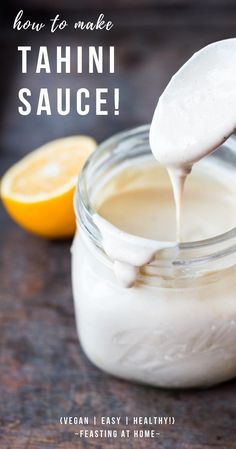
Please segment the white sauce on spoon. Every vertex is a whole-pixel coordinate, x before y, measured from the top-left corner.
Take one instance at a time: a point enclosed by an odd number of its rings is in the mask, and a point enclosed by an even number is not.
[[[236,39],[232,38],[208,45],[193,55],[172,78],[159,100],[152,121],[150,131],[150,143],[151,149],[156,159],[167,168],[172,183],[176,207],[177,240],[180,240],[180,230],[181,204],[186,177],[190,173],[193,164],[214,150],[232,134],[236,126]]]

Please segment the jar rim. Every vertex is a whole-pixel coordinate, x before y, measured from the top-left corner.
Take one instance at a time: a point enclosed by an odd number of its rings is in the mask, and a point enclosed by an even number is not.
[[[93,207],[89,197],[86,178],[89,170],[104,153],[106,153],[109,147],[125,139],[149,133],[150,124],[146,124],[116,133],[111,137],[103,141],[90,156],[83,167],[79,175],[74,197],[74,209],[77,222],[79,222],[83,230],[88,234],[90,238],[97,247],[103,250],[102,237],[100,232],[93,221],[93,214],[97,213]],[[218,259],[236,252],[236,227],[235,227],[223,233],[206,239],[188,242],[176,242],[176,246],[179,250],[183,250],[185,254],[185,258],[179,258],[171,263],[182,265],[208,262],[214,259]],[[191,256],[192,250],[196,250],[200,251],[204,249],[204,255],[192,258]],[[235,144],[236,137],[230,137],[222,146],[226,146],[229,140],[233,139]],[[222,250],[222,244],[227,245]],[[209,252],[205,253],[208,248]]]

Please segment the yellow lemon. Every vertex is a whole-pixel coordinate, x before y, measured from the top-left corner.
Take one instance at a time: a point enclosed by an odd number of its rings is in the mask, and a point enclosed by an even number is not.
[[[0,191],[3,203],[10,216],[20,225],[27,230],[38,235],[48,238],[62,238],[72,236],[75,230],[75,220],[73,208],[73,196],[79,172],[87,159],[97,146],[95,140],[87,136],[80,135],[58,139],[48,143],[29,154],[9,169],[2,178]]]

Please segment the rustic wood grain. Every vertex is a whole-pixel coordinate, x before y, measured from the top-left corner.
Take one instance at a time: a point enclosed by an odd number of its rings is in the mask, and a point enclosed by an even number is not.
[[[78,343],[75,326],[70,277],[70,241],[52,242],[39,239],[26,233],[13,224],[1,206],[0,213],[0,332],[1,355],[0,376],[0,449],[37,449],[120,448],[203,449],[236,449],[235,428],[236,404],[236,382],[232,381],[218,387],[203,391],[166,391],[127,383],[108,376],[91,365],[84,355]],[[97,117],[93,113],[88,117],[82,118],[73,113],[68,117],[20,117],[17,113],[17,89],[25,84],[35,93],[41,84],[52,89],[58,85],[69,85],[75,91],[79,83],[93,88],[102,80],[97,76],[78,76],[74,73],[67,78],[63,76],[57,77],[34,76],[30,73],[23,77],[17,76],[18,68],[16,49],[18,36],[14,35],[8,43],[9,61],[8,70],[1,74],[5,88],[4,113],[1,118],[0,155],[0,167],[1,173],[22,155],[46,141],[64,135],[83,133],[92,134],[100,141],[117,131],[150,121],[156,99],[171,75],[194,50],[214,40],[234,35],[233,16],[228,26],[199,26],[156,27],[116,29],[109,34],[92,35],[87,33],[80,35],[63,34],[55,38],[46,34],[42,39],[34,35],[30,36],[31,45],[35,48],[45,42],[52,52],[56,42],[60,45],[81,45],[114,43],[117,48],[117,70],[115,76],[105,76],[103,82],[109,87],[121,87],[121,112],[119,116]],[[170,416],[176,417],[176,425],[159,428],[162,436],[157,440],[79,440],[74,434],[74,427],[59,426],[59,417],[72,416]],[[8,36],[5,29],[1,39],[4,45]],[[21,37],[21,43],[29,38]]]

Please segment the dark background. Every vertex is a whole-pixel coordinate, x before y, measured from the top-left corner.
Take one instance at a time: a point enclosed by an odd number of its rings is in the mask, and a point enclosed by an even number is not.
[[[0,449],[103,448],[137,448],[185,449],[236,448],[235,431],[236,385],[233,381],[206,391],[166,391],[130,384],[111,378],[93,367],[82,353],[77,340],[74,318],[70,278],[70,241],[56,242],[45,241],[27,234],[13,223],[1,207],[0,212],[0,340],[1,347],[0,416]],[[157,99],[170,77],[193,52],[212,41],[236,36],[236,1],[190,0],[135,0],[84,0],[80,1],[68,0],[26,0],[19,2],[10,0],[2,4],[0,35],[0,167],[1,173],[24,154],[53,138],[80,133],[93,135],[99,142],[120,130],[150,122]],[[48,87],[53,98],[56,86],[72,88],[72,97],[79,87],[86,87],[92,90],[96,87],[120,88],[120,116],[112,115],[112,106],[109,116],[96,116],[93,109],[89,116],[79,117],[73,105],[70,116],[61,117],[54,113],[51,117],[31,115],[24,117],[18,114],[17,92],[21,86],[31,88],[34,107],[39,87]],[[77,440],[72,429],[59,427],[58,422],[60,416],[92,416],[105,415],[176,416],[176,425],[161,428],[160,440],[130,440],[126,442],[105,440]],[[114,75],[78,75],[74,72],[68,75],[33,75],[35,59],[39,45],[47,45],[51,60],[55,59],[55,45],[104,45],[116,45],[116,71]],[[16,13],[23,8],[25,19],[47,21],[58,13],[71,23],[77,20],[95,20],[102,11],[106,19],[114,21],[114,28],[108,32],[71,31],[67,30],[51,35],[45,29],[39,33],[11,30]],[[32,52],[28,74],[21,75],[17,45],[31,44]]]

